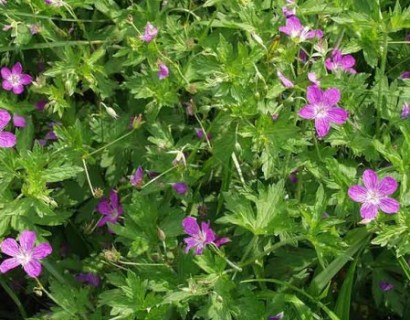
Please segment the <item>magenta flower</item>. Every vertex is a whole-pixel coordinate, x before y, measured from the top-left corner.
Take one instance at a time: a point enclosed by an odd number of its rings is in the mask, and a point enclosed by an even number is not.
[[[47,243],[42,243],[35,247],[36,233],[32,231],[22,231],[19,237],[19,245],[15,239],[7,238],[0,244],[1,251],[11,257],[3,261],[0,265],[0,272],[5,273],[12,269],[16,268],[17,266],[21,265],[29,277],[35,278],[41,274],[42,269],[40,261],[52,253],[52,247]]]
[[[190,237],[184,239],[184,241],[187,245],[186,250],[187,253],[192,247],[195,251],[195,255],[201,255],[205,247],[210,244],[214,242],[216,238],[214,231],[210,228],[209,223],[201,222],[201,229],[199,226],[196,219],[192,217],[187,217],[183,219],[182,224],[184,230]]]
[[[35,105],[36,109],[39,111],[44,111],[45,107],[47,103],[47,101],[45,100],[39,100]]]
[[[24,117],[22,116],[17,115],[13,115],[13,124],[15,127],[22,128],[26,127],[26,121]]]
[[[299,51],[298,58],[304,63],[306,63],[308,60],[308,56],[306,52],[302,49]]]
[[[86,283],[94,287],[98,287],[100,284],[100,277],[97,275],[93,273],[81,273],[75,276],[76,280],[81,283]]]
[[[363,172],[363,179],[364,187],[358,185],[354,185],[349,188],[348,193],[349,196],[353,201],[363,203],[360,210],[361,217],[365,220],[362,222],[366,223],[374,219],[377,214],[379,209],[388,214],[397,213],[400,209],[400,205],[398,201],[388,196],[394,193],[399,185],[393,177],[386,177],[380,180],[379,181],[377,174],[372,170],[368,169]]]
[[[320,86],[320,81],[319,81],[315,72],[310,72],[309,74],[308,72],[308,77],[309,81],[316,85],[316,86]]]
[[[12,133],[3,131],[3,129],[7,126],[11,119],[11,117],[8,111],[1,109],[0,110],[0,147],[5,148],[10,148],[15,146],[16,144],[16,136]]]
[[[119,201],[118,195],[115,190],[111,190],[109,199],[105,198],[101,199],[97,207],[97,211],[103,215],[103,216],[97,224],[98,227],[101,227],[109,222],[109,223],[116,224],[119,218],[123,213],[123,209]]]
[[[410,107],[408,103],[409,102],[404,102],[403,107],[401,111],[401,118],[403,119],[407,119],[410,115]]]
[[[140,36],[140,39],[148,43],[152,41],[157,35],[158,33],[158,29],[155,27],[149,22],[145,25],[144,34]]]
[[[356,70],[353,68],[356,62],[353,56],[351,55],[345,55],[343,56],[340,50],[336,49],[334,49],[332,53],[332,57],[331,58],[327,58],[325,62],[325,65],[327,69],[332,71],[336,71],[340,70],[348,72],[352,74],[356,74]]]
[[[144,176],[144,171],[142,167],[140,165],[136,170],[134,174],[134,175],[131,176],[130,181],[131,185],[135,187],[140,187],[142,184]]]
[[[382,291],[386,292],[391,291],[394,287],[394,285],[388,282],[384,281],[380,281],[379,283],[379,287]]]
[[[294,87],[294,83],[283,75],[278,69],[277,74],[278,77],[282,83],[284,87],[288,88],[292,88]]]
[[[307,88],[307,99],[309,104],[303,107],[298,113],[299,116],[305,119],[314,119],[316,131],[319,137],[323,137],[327,135],[330,129],[330,123],[334,123],[340,125],[346,123],[348,116],[348,111],[336,106],[341,97],[339,89],[333,88],[323,91],[319,87],[312,85]]]
[[[1,68],[1,75],[3,79],[2,86],[4,90],[10,91],[12,90],[14,94],[19,95],[24,91],[24,86],[32,83],[32,78],[30,75],[22,73],[23,72],[21,63],[17,62],[12,68],[11,70],[6,67]]]
[[[161,63],[160,62],[159,67],[158,76],[160,80],[162,80],[168,77],[169,75],[169,70],[167,66],[165,64]]]
[[[286,19],[286,25],[284,26],[279,27],[279,31],[288,35],[292,39],[294,39],[298,41],[298,42],[302,42],[309,39],[315,38],[315,37],[319,39],[323,37],[323,32],[320,30],[310,30],[309,27],[304,27],[296,16],[292,16]]]
[[[200,139],[204,139],[205,135],[205,133],[203,129],[201,128],[195,128],[195,132],[198,138]],[[208,140],[211,140],[212,138],[212,136],[209,132],[207,135]]]
[[[179,183],[174,183],[172,184],[172,188],[179,194],[183,195],[187,193],[188,191],[188,187],[186,183],[182,182],[177,182]]]
[[[399,77],[399,79],[405,80],[403,79],[409,79],[410,77],[410,71],[406,71],[402,73]]]

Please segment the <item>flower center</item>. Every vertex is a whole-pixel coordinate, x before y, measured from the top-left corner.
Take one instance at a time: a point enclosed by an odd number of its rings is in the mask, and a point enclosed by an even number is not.
[[[367,193],[367,197],[366,201],[374,205],[378,205],[380,201],[380,195],[377,191],[373,190],[369,190]]]
[[[20,252],[16,257],[17,259],[20,263],[23,266],[27,265],[32,259],[32,254],[33,253],[20,250]]]
[[[317,118],[323,118],[327,116],[328,112],[327,107],[321,104],[317,104],[319,105],[316,105],[315,116]]]
[[[16,74],[11,74],[8,80],[13,86],[16,86],[20,84],[20,75]]]

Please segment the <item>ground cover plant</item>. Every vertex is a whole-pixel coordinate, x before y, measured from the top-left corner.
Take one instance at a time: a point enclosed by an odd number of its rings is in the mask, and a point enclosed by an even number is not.
[[[90,319],[211,319],[215,320],[246,319],[408,319],[410,315],[409,293],[410,223],[410,1],[378,0],[140,0],[0,0],[1,53],[0,128],[0,319]]]

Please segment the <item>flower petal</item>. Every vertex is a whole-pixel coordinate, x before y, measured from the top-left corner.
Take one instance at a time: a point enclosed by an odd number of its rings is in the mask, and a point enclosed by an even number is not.
[[[396,180],[394,178],[390,177],[386,177],[382,179],[381,180],[378,185],[378,190],[384,195],[390,195],[394,193],[397,189],[398,188],[398,184]]]
[[[393,213],[397,213],[400,209],[400,205],[398,201],[396,199],[390,198],[386,197],[388,198],[381,199],[379,205],[380,209],[384,212],[389,214]]]
[[[34,248],[32,256],[35,259],[43,259],[52,253],[52,248],[50,244],[46,243],[42,243],[40,244]]]
[[[16,137],[13,133],[9,132],[0,132],[0,147],[6,148],[10,148],[15,146],[16,144]]]
[[[352,68],[355,64],[356,63],[355,58],[351,55],[345,55],[347,56],[343,56],[341,60],[341,65],[346,69]]]
[[[325,118],[316,118],[315,121],[315,125],[316,131],[319,137],[323,137],[327,135],[330,129],[330,125],[329,120],[326,116]]]
[[[102,214],[105,215],[107,215],[111,213],[112,212],[112,208],[109,202],[106,198],[104,198],[100,200],[97,206],[97,211]]]
[[[376,216],[378,212],[378,208],[376,205],[369,203],[365,203],[361,206],[360,211],[360,213],[362,218],[368,221],[373,220]]]
[[[367,195],[367,191],[364,187],[357,185],[353,185],[355,186],[351,186],[348,191],[348,194],[351,199],[356,202],[364,202],[366,199]]]
[[[340,90],[336,88],[331,88],[325,91],[324,91],[323,95],[322,100],[325,105],[330,107],[335,105],[340,101],[341,95]]]
[[[198,240],[193,237],[187,237],[189,238],[185,238],[184,241],[186,244],[187,245],[185,249],[185,252],[187,252],[192,248],[196,247],[198,244]]]
[[[328,112],[328,116],[331,122],[335,123],[340,125],[345,123],[347,120],[349,113],[345,110],[341,108],[337,107],[332,107]]]
[[[26,121],[24,117],[23,116],[15,115],[13,117],[13,124],[15,127],[22,128],[26,127]]]
[[[315,109],[314,107],[310,105],[305,105],[300,111],[299,109],[298,115],[303,118],[306,119],[313,119],[315,116]]]
[[[4,90],[8,91],[12,90],[13,87],[11,83],[7,80],[3,80],[2,82],[2,86]]]
[[[184,229],[185,233],[186,233],[191,236],[196,236],[200,231],[199,226],[196,219],[192,217],[187,217],[182,220],[182,225]]]
[[[39,276],[41,274],[42,268],[42,267],[39,261],[35,259],[33,259],[25,265],[24,264],[23,268],[29,277],[35,278]]]
[[[325,61],[325,65],[326,69],[331,70],[333,70],[334,69],[332,60],[329,58],[328,57]]]
[[[210,224],[208,223],[202,222],[201,225],[202,232],[205,236],[205,240],[204,243],[207,244],[213,242],[216,238],[216,236],[214,232],[210,227]]]
[[[377,189],[378,185],[378,179],[377,175],[373,170],[369,169],[368,169],[364,171],[363,176],[363,182],[367,189]]]
[[[22,76],[20,78],[20,83],[24,85],[28,85],[32,83],[32,77],[30,75],[26,74],[22,74]]]
[[[13,269],[20,265],[20,262],[15,258],[8,258],[10,259],[5,259],[0,265],[0,271],[1,273],[5,273],[12,269]]]
[[[116,208],[117,207],[118,207],[119,200],[118,199],[118,194],[115,190],[111,190],[110,195],[110,200],[112,207]]]
[[[13,93],[17,95],[21,94],[24,90],[24,86],[21,84],[17,84],[19,85],[14,86],[12,90],[13,90]]]
[[[321,102],[322,98],[322,93],[321,89],[317,86],[316,85],[312,85],[307,88],[307,99],[310,104],[317,104]]]
[[[36,233],[32,231],[26,231],[28,230],[21,232],[19,238],[19,242],[22,249],[27,252],[28,251],[32,251],[33,248],[36,240]]]
[[[111,220],[113,220],[111,216],[110,215],[106,215],[100,219],[97,224],[97,227],[101,227],[103,226],[109,222],[114,222]]]
[[[21,74],[22,72],[22,66],[20,62],[17,62],[12,68],[12,73],[15,74]]]
[[[9,68],[5,67],[2,67],[0,73],[1,71],[1,75],[3,79],[7,79],[9,78],[11,74],[11,70]]]
[[[0,131],[4,129],[10,121],[11,117],[8,111],[1,109],[0,110]]]
[[[1,250],[3,253],[13,257],[19,254],[19,246],[14,238],[6,238],[0,245]]]

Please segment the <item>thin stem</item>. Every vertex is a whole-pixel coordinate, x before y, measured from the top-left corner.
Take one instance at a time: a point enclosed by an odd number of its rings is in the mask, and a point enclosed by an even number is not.
[[[75,41],[65,41],[46,43],[39,43],[27,46],[17,47],[19,46],[0,47],[0,52],[16,51],[20,51],[38,49],[45,49],[58,47],[75,46],[80,45],[84,45],[103,44],[109,41],[104,40],[96,40],[88,41],[82,40],[79,40]]]
[[[382,91],[384,79],[383,78],[385,74],[386,65],[387,59],[388,37],[387,31],[385,29],[384,34],[384,38],[383,51],[381,61],[381,65],[379,79],[378,95],[377,104],[377,111],[378,115],[376,118],[376,137],[378,136],[380,128],[380,121],[381,117],[380,115],[382,107]]]
[[[211,247],[215,253],[216,253],[227,262],[227,264],[231,266],[234,270],[241,272],[244,270],[231,261],[224,255],[222,253],[215,245],[211,245]]]
[[[321,156],[321,155],[317,139],[316,135],[314,133],[314,142],[317,155],[320,161],[322,162],[323,160]]]
[[[13,301],[17,307],[22,318],[22,319],[26,319],[27,318],[27,314],[22,304],[17,296],[14,292],[1,277],[0,279],[0,284]]]
[[[400,256],[398,259],[398,261],[402,269],[408,280],[410,280],[410,268],[407,261],[405,260],[403,256]]]
[[[94,198],[95,196],[94,189],[92,185],[90,177],[88,171],[86,163],[84,157],[82,160],[84,169],[85,171],[86,177],[91,193],[93,196]]]
[[[208,145],[209,149],[212,150],[212,147],[209,140],[208,135],[203,125],[202,124],[202,123],[198,117],[196,113],[194,113],[194,116],[197,121],[199,124],[204,134],[204,136]]]
[[[124,135],[105,145],[106,146],[101,147],[94,151],[84,156],[84,160],[85,159],[99,152],[104,150],[108,147],[127,137],[131,135],[135,130],[134,128],[133,130],[132,130]]]
[[[141,189],[143,189],[155,181],[159,179],[163,176],[167,174],[169,172],[175,169],[176,167],[174,166],[170,168],[163,172],[159,175],[154,178],[146,183],[146,184],[141,187]]]
[[[244,188],[246,187],[246,185],[245,181],[243,177],[242,171],[236,155],[233,151],[231,156],[234,163],[235,167],[237,171],[241,182]]]
[[[165,266],[166,267],[170,267],[166,264],[158,263],[143,263],[129,262],[120,260],[120,261],[117,262],[125,265],[142,266],[150,266],[161,267]]]

